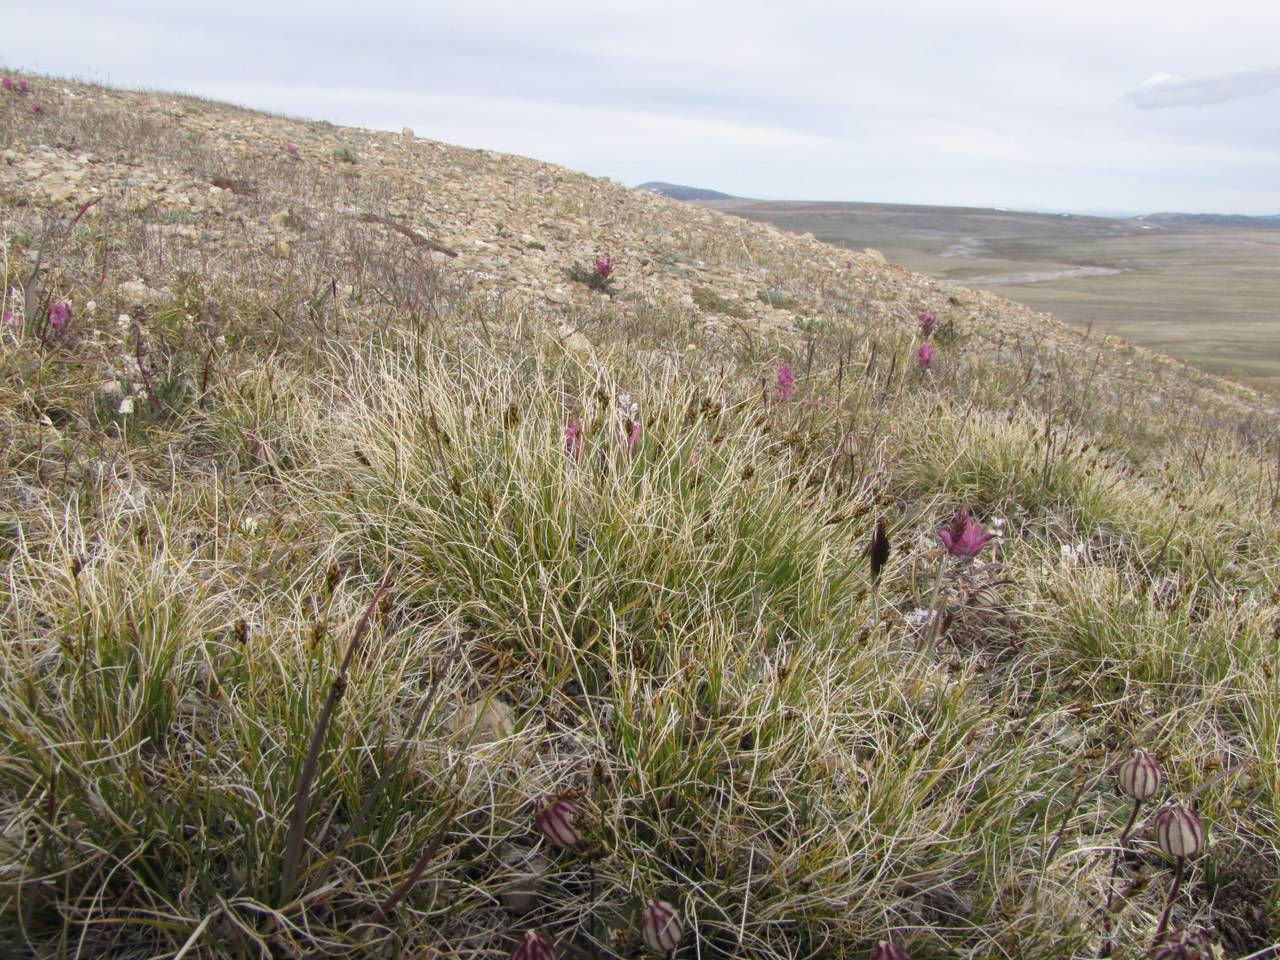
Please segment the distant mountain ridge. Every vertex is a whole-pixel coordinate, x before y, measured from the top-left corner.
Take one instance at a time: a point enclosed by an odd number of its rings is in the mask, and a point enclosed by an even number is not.
[[[739,199],[734,196],[723,192],[658,181],[651,181],[638,185],[637,189],[682,201],[699,201]]]
[[[1171,212],[1159,212],[1133,218],[1137,220],[1168,224],[1190,224],[1274,228],[1280,228],[1280,214],[1250,216],[1239,214],[1193,213]]]
[[[897,204],[860,204],[868,207],[876,205],[903,208],[971,210],[988,210],[1001,213],[1020,213],[1065,216],[1084,216],[1110,220],[1149,222],[1170,225],[1213,225],[1264,228],[1280,228],[1280,214],[1257,215],[1163,211],[1133,216],[1114,214],[1092,214],[999,208],[939,207],[935,205]],[[661,181],[650,181],[638,185],[636,189],[682,201],[743,200],[747,199],[715,190]],[[831,201],[808,201],[814,203],[827,203]]]

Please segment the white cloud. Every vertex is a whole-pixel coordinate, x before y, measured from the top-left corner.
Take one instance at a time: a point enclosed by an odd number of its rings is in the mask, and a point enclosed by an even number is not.
[[[1243,0],[1169,6],[1167,0],[1074,0],[1069,4],[1029,4],[1024,0],[902,0],[892,5],[760,0],[617,0],[601,13],[574,0],[498,0],[472,5],[436,0],[226,0],[215,8],[192,0],[63,0],[8,5],[0,38],[0,64],[153,89],[184,90],[289,114],[396,131],[407,124],[423,136],[527,155],[627,182],[661,178],[753,196],[1026,206],[1067,209],[1280,211],[1280,132],[1248,98],[1280,89],[1280,69],[1240,71],[1238,65],[1275,63],[1280,4]],[[1215,103],[1216,110],[1160,109]]]
[[[587,103],[556,103],[518,98],[403,92],[345,87],[335,88],[245,83],[212,83],[201,88],[202,94],[290,113],[306,113],[320,107],[327,116],[335,112],[362,118],[351,122],[392,131],[408,124],[423,136],[448,140],[449,131],[465,132],[472,138],[492,132],[493,144],[473,141],[467,144],[519,152],[512,135],[541,132],[562,138],[591,137],[644,142],[660,136],[688,143],[714,144],[727,147],[752,147],[783,151],[828,150],[844,146],[841,140],[778,126],[749,124],[610,106]]]
[[[1182,79],[1163,72],[1150,77],[1136,89],[1126,94],[1125,98],[1141,109],[1147,110],[1210,105],[1264,95],[1280,89],[1280,67]]]

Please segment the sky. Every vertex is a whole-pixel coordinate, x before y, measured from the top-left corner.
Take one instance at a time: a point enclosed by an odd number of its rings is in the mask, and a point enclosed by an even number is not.
[[[367,0],[221,0],[217,4],[182,0],[0,0],[0,66],[124,86],[188,92],[291,115],[396,131],[408,125],[421,137],[531,156],[629,184],[658,179],[760,198],[895,202],[1126,214],[1162,211],[1280,214],[1280,4],[1272,0],[900,0],[896,2],[662,2]]]

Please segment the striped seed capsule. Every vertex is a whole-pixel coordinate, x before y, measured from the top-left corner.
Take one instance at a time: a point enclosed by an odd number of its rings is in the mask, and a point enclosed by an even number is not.
[[[536,930],[529,930],[513,950],[511,954],[511,960],[555,960],[555,951],[549,941]]]
[[[1122,791],[1131,798],[1137,801],[1144,801],[1155,795],[1161,785],[1162,777],[1160,766],[1155,757],[1143,750],[1136,750],[1130,758],[1120,765],[1117,772],[1118,780]]]
[[[1205,829],[1197,816],[1190,808],[1183,806],[1172,806],[1161,811],[1156,819],[1155,826],[1158,845],[1165,854],[1176,858],[1193,857],[1203,851],[1205,844]]]
[[[674,906],[665,901],[653,900],[645,907],[641,919],[642,937],[647,947],[656,953],[666,955],[677,949],[684,933],[683,925]]]
[[[871,954],[871,960],[911,960],[910,956],[904,948],[891,941],[882,941],[875,951]]]
[[[571,848],[581,844],[583,837],[573,824],[580,811],[579,806],[573,801],[563,797],[550,797],[543,800],[543,808],[536,818],[536,826],[549,843],[560,848]]]

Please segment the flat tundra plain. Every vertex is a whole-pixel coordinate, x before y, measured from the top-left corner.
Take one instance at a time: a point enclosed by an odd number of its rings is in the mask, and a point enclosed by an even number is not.
[[[1030,213],[993,209],[861,203],[730,200],[702,204],[857,250],[869,247],[880,250],[889,261],[963,286],[984,288],[1076,324],[1091,325],[1214,372],[1246,378],[1263,387],[1280,374],[1280,229],[1072,215]]]

